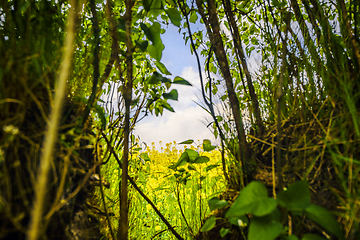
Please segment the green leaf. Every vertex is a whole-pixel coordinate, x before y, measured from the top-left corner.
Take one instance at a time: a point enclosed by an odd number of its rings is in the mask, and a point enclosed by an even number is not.
[[[194,151],[196,150],[190,149],[185,149],[185,151],[188,155],[190,160],[189,162],[193,162],[197,159],[199,155],[198,152]]]
[[[170,105],[170,104],[163,100],[162,99],[161,104],[163,107],[164,108],[171,112],[176,112],[174,110]]]
[[[272,220],[267,217],[254,217],[251,221],[249,228],[248,239],[249,240],[260,240],[258,239],[265,240],[272,240],[279,236],[282,232],[283,231],[283,227],[281,223],[280,222],[276,220]]]
[[[153,45],[157,46],[162,45],[161,36],[160,38],[161,30],[161,25],[157,22],[155,22],[149,29],[153,37],[153,41],[152,39]]]
[[[151,10],[152,9],[161,9],[162,7],[162,0],[143,0],[144,7],[146,6],[147,11]]]
[[[210,69],[210,71],[215,74],[217,73],[217,69],[215,65],[212,63],[210,63],[210,67],[209,65]]]
[[[265,186],[261,183],[256,181],[254,181],[249,184],[242,190],[237,198],[226,214],[225,217],[227,218],[240,216],[249,213],[253,214],[255,216],[263,216],[268,214],[275,210],[277,206],[277,202],[275,199],[267,197],[267,190]]]
[[[148,42],[147,40],[141,41],[139,41],[135,40],[136,46],[143,52],[145,52],[148,46]]]
[[[207,166],[205,169],[205,171],[209,171],[221,165],[218,164],[214,164]]]
[[[222,238],[230,232],[230,230],[229,229],[221,228],[220,233],[220,235]]]
[[[162,44],[158,46],[150,45],[148,46],[147,50],[151,57],[152,57],[158,61],[160,61],[162,57],[162,52],[164,48],[164,45]]]
[[[201,232],[205,232],[211,230],[216,224],[216,217],[214,216],[212,216],[206,220],[204,224],[201,228],[200,230]]]
[[[152,42],[154,46],[159,47],[163,46],[160,35],[161,33],[161,26],[159,23],[155,22],[152,26],[148,27],[146,24],[142,23],[140,23],[140,26],[141,28],[144,32],[147,38],[148,39]],[[158,61],[160,61],[159,59]]]
[[[166,75],[171,75],[171,74],[165,66],[164,64],[158,61],[155,63],[157,67],[161,72],[162,73]]]
[[[146,80],[147,83],[150,84],[156,84],[160,83],[160,82],[162,78],[161,74],[159,74],[159,73],[155,71],[152,76],[148,77]]]
[[[163,13],[163,9],[162,8],[160,9],[150,9],[149,13],[148,11],[149,15],[155,16],[153,17],[155,18],[159,17],[157,16]]]
[[[117,28],[122,30],[125,31],[126,31],[125,26],[125,18],[121,17],[120,16],[118,23]]]
[[[142,153],[138,156],[145,161],[150,161],[151,160],[148,154],[149,153]]]
[[[332,233],[340,239],[345,239],[342,231],[339,224],[331,213],[327,210],[321,207],[314,204],[310,204],[305,210],[305,215],[312,220],[324,228],[329,232]]]
[[[195,163],[205,163],[210,161],[209,157],[205,156],[200,156],[196,158],[194,162]]]
[[[181,18],[180,14],[178,10],[174,8],[169,9],[165,10],[171,21],[175,26],[180,27],[180,24]]]
[[[259,45],[259,43],[257,39],[255,38],[257,37],[254,37],[251,39],[251,43],[254,45]]]
[[[186,80],[181,77],[177,76],[176,78],[175,76],[173,83],[175,84],[179,84],[192,86],[191,83],[190,83]]]
[[[187,152],[183,152],[178,161],[175,165],[172,166],[172,169],[174,169],[178,167],[187,164],[185,163],[189,161],[189,157]]]
[[[301,240],[327,240],[327,238],[325,238],[316,234],[305,234],[302,238]]]
[[[197,21],[198,17],[195,11],[191,11],[190,15],[190,19],[188,20],[192,23],[195,23]]]
[[[161,80],[161,82],[166,84],[167,83],[171,83],[170,79],[165,77],[161,77],[160,82]]]
[[[150,10],[151,2],[151,0],[142,0],[142,4],[145,10],[148,11]]]
[[[164,93],[162,94],[164,98],[165,99],[177,100],[176,101],[178,100],[178,93],[176,89],[172,89],[170,93]]]
[[[154,41],[154,37],[152,33],[147,25],[143,23],[140,23],[140,26],[141,28],[144,32],[146,36],[149,40],[153,42]]]
[[[184,141],[178,144],[192,144],[194,141],[191,139]]]
[[[224,200],[220,200],[220,199],[216,197],[212,197],[214,198],[211,198],[208,202],[210,210],[211,211],[225,207],[230,204],[228,202]]]
[[[278,194],[277,198],[279,205],[291,211],[301,211],[303,210],[310,205],[310,197],[311,199],[309,187],[307,181],[302,180],[304,181],[299,181],[289,186],[287,190],[283,191]]]
[[[118,40],[120,41],[118,42],[122,42],[125,43],[126,41],[126,33],[123,31],[119,31],[118,36],[119,36]]]
[[[203,147],[204,151],[209,152],[216,148],[216,146],[211,145],[211,141],[207,139],[204,139],[203,142]]]
[[[196,168],[190,164],[188,166],[188,170],[196,170]]]

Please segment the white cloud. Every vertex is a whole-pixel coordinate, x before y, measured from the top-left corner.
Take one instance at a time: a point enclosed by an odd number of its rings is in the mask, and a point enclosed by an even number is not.
[[[205,119],[210,119],[209,115],[205,111],[196,105],[195,107],[190,107],[177,111],[174,113],[164,112],[163,116],[156,117],[152,116],[145,122],[138,124],[135,130],[135,135],[139,135],[142,142],[145,142],[148,146],[154,141],[157,145],[161,140],[163,144],[174,141],[179,142],[189,139],[198,140],[209,139],[214,142],[214,138],[212,133],[210,131],[206,126],[207,120]]]

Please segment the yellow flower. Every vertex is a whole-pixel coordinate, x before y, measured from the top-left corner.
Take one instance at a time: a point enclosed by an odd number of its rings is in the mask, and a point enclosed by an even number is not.
[[[155,225],[155,231],[160,231],[161,230],[161,226],[157,225],[156,227]]]
[[[151,205],[149,204],[146,205],[146,210],[149,211],[152,209]]]

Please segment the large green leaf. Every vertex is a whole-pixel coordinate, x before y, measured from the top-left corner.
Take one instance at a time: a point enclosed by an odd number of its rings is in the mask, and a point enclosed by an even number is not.
[[[171,74],[165,66],[164,64],[158,61],[155,63],[157,67],[163,74],[167,75],[171,75]]]
[[[188,155],[190,160],[189,162],[193,162],[199,157],[199,153],[196,151],[192,149],[185,149],[185,151]]]
[[[180,27],[180,23],[181,19],[182,19],[178,10],[174,8],[169,9],[165,10],[171,21],[175,26]]]
[[[169,78],[163,77],[162,76],[160,81],[163,83],[165,83],[165,84],[167,88],[167,89],[171,86],[171,82]]]
[[[171,112],[175,112],[173,108],[171,107],[169,103],[166,102],[168,101],[162,100],[161,99],[161,103],[162,107],[166,109]]]
[[[277,202],[275,199],[267,197],[267,190],[265,186],[261,183],[256,181],[254,181],[249,184],[242,190],[237,198],[226,214],[225,217],[227,218],[240,216],[249,213],[253,214],[255,216],[263,216],[268,214],[275,210],[277,206]]]
[[[321,226],[329,232],[333,234],[339,238],[340,239],[345,239],[342,231],[339,224],[331,213],[327,210],[326,209],[314,204],[310,204],[305,210],[305,212],[306,216]]]
[[[154,42],[154,37],[152,33],[147,25],[143,23],[140,23],[140,26],[141,28],[144,32],[147,38],[148,39],[153,42]]]
[[[161,25],[157,22],[156,22],[150,27],[149,28],[149,29],[153,37],[153,41],[152,39],[153,45],[158,46],[162,45],[161,36],[160,38],[161,30]]]
[[[189,157],[187,152],[184,152],[180,157],[177,163],[171,167],[174,169],[177,168],[179,166],[185,165],[189,160]]]
[[[186,80],[181,77],[177,76],[174,78],[174,79],[173,83],[175,84],[179,84],[192,86],[191,83],[190,83]]]
[[[162,51],[164,47],[162,43],[160,35],[161,33],[161,26],[159,23],[155,22],[154,24],[149,27],[145,24],[144,23],[140,23],[140,26],[141,28],[144,32],[147,38],[148,39],[152,42],[154,46],[162,48],[161,51]],[[158,61],[160,61],[159,59]]]
[[[142,0],[142,4],[145,10],[148,11],[150,10],[152,0]]]
[[[204,151],[210,152],[211,151],[217,147],[212,145],[211,146],[211,141],[207,139],[204,139],[203,142],[203,147]]]
[[[148,42],[147,40],[141,41],[139,41],[135,40],[136,46],[143,52],[145,52],[148,46]]]
[[[228,202],[224,200],[220,200],[220,199],[216,197],[212,197],[214,198],[211,198],[208,202],[210,210],[211,211],[218,209],[220,209],[230,204]]]
[[[277,198],[279,205],[291,211],[301,211],[303,210],[310,205],[310,197],[311,199],[309,187],[307,181],[299,181],[289,186],[287,190],[283,191],[278,194]]]
[[[171,90],[169,93],[163,93],[164,100],[165,99],[178,100],[178,93],[176,89]]]
[[[249,228],[248,239],[249,240],[272,240],[279,236],[282,233],[283,229],[281,222],[274,220],[266,216],[267,217],[255,217],[251,220]]]
[[[160,61],[162,57],[162,52],[164,48],[164,45],[162,44],[158,46],[150,45],[148,46],[147,50],[151,57],[152,57],[158,61]]]
[[[209,157],[205,156],[200,156],[196,158],[194,162],[195,163],[205,163],[210,161]]]
[[[163,7],[162,0],[142,0],[143,5],[146,11],[148,11],[152,9],[162,9]]]
[[[162,14],[164,10],[161,8],[159,9],[150,9],[149,13],[148,11],[149,14],[147,15],[151,15],[155,17],[153,18],[157,18],[160,14]]]
[[[201,232],[205,232],[211,230],[216,224],[216,217],[214,216],[212,216],[206,220],[204,224],[201,228],[200,230]]]

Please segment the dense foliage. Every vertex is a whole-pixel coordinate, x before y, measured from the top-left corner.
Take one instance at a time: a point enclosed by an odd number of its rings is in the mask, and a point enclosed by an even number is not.
[[[288,0],[245,1],[217,0],[68,1],[44,0],[1,0],[0,12],[0,238],[9,239],[98,239],[102,237],[122,239],[148,238],[207,239],[224,237],[230,239],[355,239],[360,238],[360,184],[360,118],[360,75],[360,5],[358,1]],[[169,88],[179,84],[192,86],[188,81],[178,76],[173,77],[161,60],[164,47],[161,37],[167,24],[176,25],[197,60],[204,108],[212,117],[213,132],[222,144],[216,151],[208,140],[178,153],[170,145],[157,157],[154,150],[142,149],[131,134],[138,121],[149,114],[162,115],[165,110],[175,112],[167,100],[178,100],[178,91]],[[193,23],[204,25],[206,30],[193,32]],[[258,66],[251,71],[249,62],[258,59]],[[204,67],[200,64],[199,53],[206,59]],[[147,235],[138,236],[139,231],[147,231]],[[302,194],[295,200],[296,193],[297,188]],[[216,109],[216,100],[224,109]],[[194,144],[191,139],[182,144]],[[213,179],[221,180],[217,186]]]

